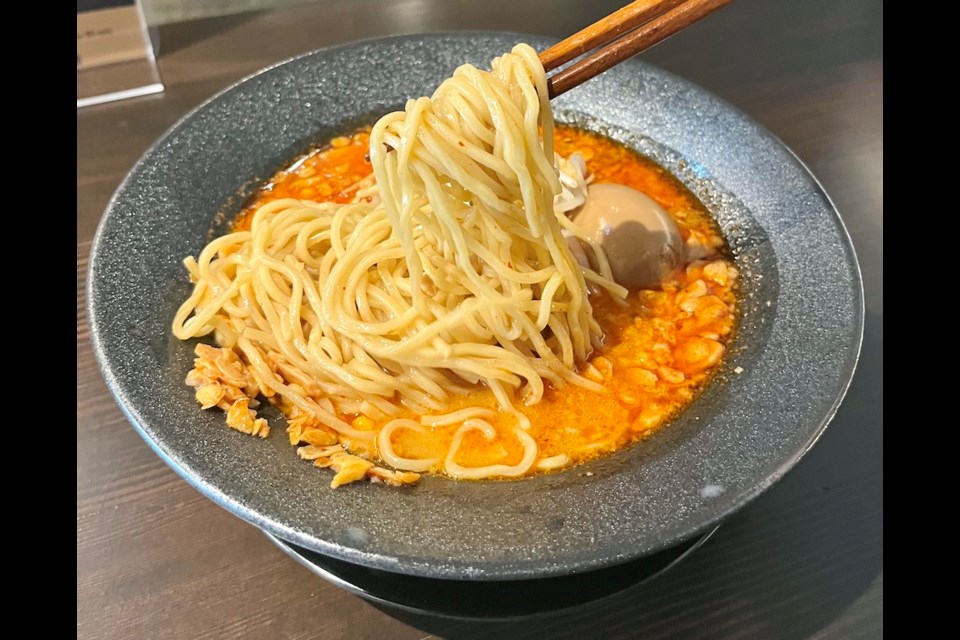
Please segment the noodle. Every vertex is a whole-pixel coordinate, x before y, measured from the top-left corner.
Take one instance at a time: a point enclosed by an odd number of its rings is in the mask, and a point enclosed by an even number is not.
[[[405,428],[421,433],[425,433],[426,429],[411,419],[397,419],[389,422],[380,429],[377,438],[377,442],[380,455],[386,462],[395,468],[410,471],[420,472],[428,470],[439,462],[439,458],[412,459],[399,456],[394,452],[391,440],[394,430]]]
[[[488,422],[478,419],[472,419],[464,422],[462,426],[457,430],[445,461],[445,470],[447,474],[458,479],[480,479],[493,476],[515,477],[526,473],[534,463],[538,452],[537,444],[530,435],[520,428],[514,428],[514,434],[520,441],[523,446],[524,452],[522,460],[514,466],[499,464],[477,467],[464,467],[456,462],[456,455],[466,433],[476,430],[481,432],[484,438],[489,441],[494,439],[497,434],[495,428]]]
[[[346,446],[369,452],[375,443],[379,457],[398,470],[426,471],[441,459],[409,459],[394,451],[390,434],[400,428],[416,430],[462,422],[443,461],[443,471],[459,479],[522,475],[534,466],[539,447],[527,432],[529,420],[514,407],[518,399],[530,405],[541,401],[547,381],[556,388],[568,383],[601,390],[602,386],[575,373],[603,337],[587,296],[587,281],[622,299],[626,291],[612,281],[604,253],[591,243],[599,273],[579,265],[562,231],[586,238],[553,205],[564,189],[554,163],[553,126],[544,71],[532,47],[519,45],[493,62],[489,73],[464,65],[432,95],[407,102],[405,111],[383,116],[370,133],[370,157],[377,183],[361,187],[353,203],[339,204],[283,199],[259,207],[249,230],[229,234],[207,244],[197,260],[184,260],[195,289],[173,318],[173,335],[182,340],[213,334],[218,344],[241,352],[258,390],[310,416],[337,433]],[[450,399],[478,384],[491,389],[502,410],[517,416],[512,434],[524,447],[520,462],[470,468],[455,462],[464,434],[477,429],[488,442],[498,436],[486,409],[471,407],[449,413]],[[376,421],[399,412],[399,404],[425,415],[421,422],[395,418],[376,433],[349,424],[342,416],[356,415]]]

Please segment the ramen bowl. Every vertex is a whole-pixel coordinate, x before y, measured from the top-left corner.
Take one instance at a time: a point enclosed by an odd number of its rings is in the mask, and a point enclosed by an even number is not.
[[[264,441],[225,428],[221,414],[200,411],[184,378],[192,365],[194,343],[175,340],[169,329],[174,314],[191,289],[181,262],[227,228],[230,220],[262,181],[306,149],[402,107],[408,97],[428,94],[461,63],[482,66],[520,41],[545,49],[552,41],[522,34],[454,33],[400,37],[359,42],[306,54],[261,71],[218,94],[177,123],[148,150],[119,187],[102,220],[91,252],[88,297],[93,345],[105,379],[127,417],[156,453],[198,490],[234,514],[283,540],[335,559],[400,574],[463,580],[509,580],[553,577],[616,565],[692,540],[758,496],[786,473],[815,442],[832,418],[854,373],[862,335],[864,299],[855,254],[841,219],[814,177],[783,144],[743,113],[687,81],[639,61],[629,61],[553,101],[557,120],[597,131],[657,161],[684,183],[717,218],[741,273],[738,328],[717,374],[688,407],[654,436],[631,448],[555,473],[518,480],[464,482],[426,476],[417,485],[396,490],[366,482],[331,491],[328,477],[295,456],[281,430]]]

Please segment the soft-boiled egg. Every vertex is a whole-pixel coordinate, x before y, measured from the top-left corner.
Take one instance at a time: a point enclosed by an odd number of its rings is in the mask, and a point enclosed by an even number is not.
[[[585,204],[573,219],[574,223],[589,234],[604,250],[607,255],[615,282],[630,288],[650,288],[659,286],[681,263],[683,256],[683,241],[676,224],[658,203],[640,191],[624,185],[608,183],[590,185]]]

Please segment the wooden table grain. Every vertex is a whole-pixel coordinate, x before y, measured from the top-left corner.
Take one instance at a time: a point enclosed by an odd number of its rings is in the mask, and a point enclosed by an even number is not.
[[[257,69],[314,48],[382,35],[450,30],[507,30],[563,37],[609,12],[623,1],[435,0],[329,0],[295,8],[176,24],[161,28],[159,64],[167,89],[162,95],[78,110],[77,239],[77,626],[78,638],[481,638],[485,637],[664,638],[875,638],[883,632],[883,470],[882,463],[883,267],[883,109],[882,0],[742,0],[644,54],[645,59],[691,80],[729,101],[777,134],[815,173],[840,210],[858,251],[865,283],[867,319],[861,364],[844,405],[817,446],[774,488],[726,522],[704,547],[664,576],[601,601],[550,615],[497,623],[470,623],[380,609],[310,574],[275,548],[262,534],[201,496],[154,455],[115,405],[93,361],[85,310],[85,281],[90,243],[108,199],[140,154],[183,114],[217,91]]]

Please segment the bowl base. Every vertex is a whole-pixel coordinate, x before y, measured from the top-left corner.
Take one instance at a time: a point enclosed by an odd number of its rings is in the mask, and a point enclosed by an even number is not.
[[[476,581],[437,579],[406,575],[371,568],[332,558],[296,545],[264,532],[269,539],[288,555],[315,574],[348,591],[375,603],[406,611],[459,619],[493,620],[514,618],[572,607],[608,596],[651,579],[673,566],[700,546],[717,530],[715,526],[706,533],[688,541],[651,555],[610,567],[581,573],[549,578],[503,581]],[[528,597],[536,592],[537,598]]]

